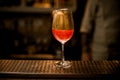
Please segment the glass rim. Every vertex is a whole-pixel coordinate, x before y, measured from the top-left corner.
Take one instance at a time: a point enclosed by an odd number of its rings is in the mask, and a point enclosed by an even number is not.
[[[72,11],[68,8],[60,8],[56,9],[53,9],[53,11],[57,10],[56,11],[62,10],[60,11]]]
[[[60,11],[63,13],[71,13],[72,15],[72,10],[71,10],[68,8],[58,8],[60,9],[55,9],[52,11],[52,15],[53,14]]]

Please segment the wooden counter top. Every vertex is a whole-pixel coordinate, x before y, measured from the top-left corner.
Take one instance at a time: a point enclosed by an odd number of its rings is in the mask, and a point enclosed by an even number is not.
[[[56,60],[0,60],[0,80],[8,78],[11,79],[30,79],[56,79],[72,79],[70,80],[79,79],[85,80],[87,79],[91,80],[95,79],[104,80],[109,79],[107,80],[114,78],[114,79],[115,80],[115,78],[120,78],[119,76],[120,70],[120,61],[114,60],[116,61],[71,61],[72,65],[70,68],[66,69],[60,68],[56,68],[54,64]]]

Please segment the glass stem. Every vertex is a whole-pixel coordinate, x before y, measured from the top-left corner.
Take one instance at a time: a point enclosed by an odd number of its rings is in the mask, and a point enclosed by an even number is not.
[[[61,53],[62,57],[62,62],[63,64],[65,60],[64,57],[64,44],[62,44],[62,55]]]

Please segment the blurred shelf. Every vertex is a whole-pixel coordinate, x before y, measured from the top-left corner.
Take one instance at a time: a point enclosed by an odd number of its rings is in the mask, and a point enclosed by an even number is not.
[[[50,13],[52,10],[52,8],[40,8],[26,7],[12,7],[10,8],[6,7],[2,7],[4,8],[0,8],[0,11],[5,12],[25,12],[38,13],[47,13],[45,12]]]
[[[68,8],[72,10],[74,12],[76,9],[76,0],[72,0],[72,2],[71,3],[72,5],[65,5],[64,3],[64,6],[62,6],[59,4],[56,8],[55,4],[54,6],[45,7],[47,6],[40,6],[42,7],[39,6],[35,7],[34,5],[28,6],[26,5],[25,0],[21,0],[21,4],[17,6],[4,6],[0,7],[0,12],[20,12],[33,13],[51,13],[52,10],[58,8]],[[69,2],[69,1],[68,0],[68,2]],[[50,4],[50,3],[49,2],[49,4]],[[71,0],[70,0],[70,1],[71,1]]]
[[[4,8],[0,8],[0,12],[17,12],[30,13],[51,13],[52,10],[56,8],[40,8],[26,7],[10,7],[12,8],[2,7]],[[68,9],[71,9],[73,12],[77,9],[75,7],[71,8]]]

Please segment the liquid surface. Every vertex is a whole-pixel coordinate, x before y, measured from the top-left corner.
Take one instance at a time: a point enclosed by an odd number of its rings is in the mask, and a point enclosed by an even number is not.
[[[74,31],[73,29],[71,30],[57,30],[53,29],[52,32],[54,36],[57,40],[63,44],[69,40],[70,40],[73,35]]]

